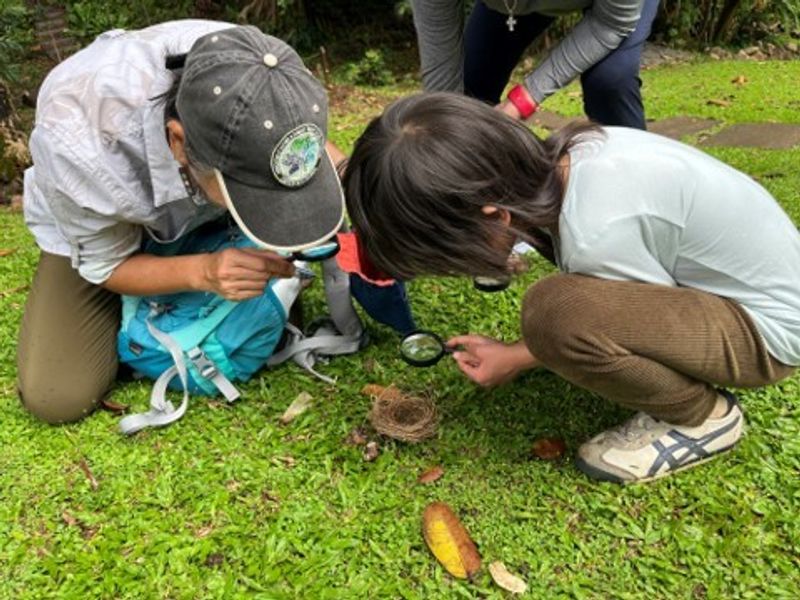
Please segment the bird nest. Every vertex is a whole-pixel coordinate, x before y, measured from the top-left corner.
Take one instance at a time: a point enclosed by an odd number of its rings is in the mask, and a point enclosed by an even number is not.
[[[373,405],[368,417],[370,422],[377,432],[392,438],[411,443],[419,442],[434,436],[438,428],[439,415],[434,402],[430,398],[407,395],[394,386],[385,387],[377,385],[368,385],[361,391],[373,399]]]

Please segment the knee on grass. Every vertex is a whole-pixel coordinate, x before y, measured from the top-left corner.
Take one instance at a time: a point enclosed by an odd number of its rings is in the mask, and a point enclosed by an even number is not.
[[[86,386],[82,389],[63,390],[59,389],[57,382],[46,382],[30,384],[18,383],[18,394],[24,408],[38,419],[50,424],[61,424],[79,421],[91,413],[99,404],[101,400],[107,393],[107,389],[100,389],[95,386]]]

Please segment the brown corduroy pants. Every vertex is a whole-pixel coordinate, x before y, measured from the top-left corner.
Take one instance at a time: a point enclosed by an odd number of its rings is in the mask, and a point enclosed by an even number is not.
[[[120,322],[121,301],[118,295],[85,281],[71,265],[69,258],[42,252],[26,305],[20,329],[17,354],[19,395],[24,406],[35,416],[49,423],[64,423],[81,419],[93,410],[114,385],[118,364],[116,342]]]
[[[596,393],[611,401],[674,424],[697,425],[706,420],[718,397],[714,386],[755,387],[774,383],[791,375],[795,368],[781,363],[770,356],[758,331],[745,311],[734,301],[689,288],[607,280],[578,275],[558,274],[537,282],[526,293],[522,313],[522,332],[527,347],[543,365],[572,383]]]

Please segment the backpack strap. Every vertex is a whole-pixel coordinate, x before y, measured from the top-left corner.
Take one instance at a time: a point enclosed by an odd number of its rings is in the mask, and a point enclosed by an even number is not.
[[[152,323],[151,318],[164,308],[154,306],[145,322],[149,332],[171,355],[174,365],[168,369],[156,380],[151,393],[150,410],[144,413],[129,415],[120,420],[119,426],[122,433],[130,435],[148,427],[154,427],[167,425],[181,418],[187,410],[189,400],[187,359],[193,364],[200,375],[209,380],[216,386],[229,402],[233,402],[241,396],[235,387],[197,345],[184,352],[183,344],[193,342],[199,344],[231,311],[237,304],[226,301],[217,305],[208,317],[199,321],[180,333],[184,333],[190,329],[194,329],[189,336],[177,334],[174,337],[160,330]],[[183,398],[180,406],[176,409],[166,396],[168,384],[175,376],[179,376],[183,393]]]
[[[322,266],[326,298],[331,317],[334,327],[322,326],[311,336],[305,336],[299,329],[287,323],[286,329],[289,333],[289,339],[285,346],[267,361],[267,366],[274,366],[291,359],[300,366],[325,382],[335,385],[335,380],[316,371],[314,367],[320,356],[329,356],[354,353],[363,347],[366,341],[365,329],[352,304],[349,287],[349,276],[339,268],[335,258],[324,260]]]

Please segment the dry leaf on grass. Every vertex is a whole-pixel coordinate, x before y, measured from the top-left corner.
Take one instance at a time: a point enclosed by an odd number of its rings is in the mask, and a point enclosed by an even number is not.
[[[64,510],[61,515],[62,519],[66,525],[71,526],[78,526],[79,522],[77,518],[72,515],[68,511]]]
[[[731,80],[731,84],[732,83],[736,85],[742,85],[747,84],[748,80],[744,75],[740,75]]]
[[[527,590],[527,585],[523,580],[509,572],[503,563],[499,561],[495,561],[490,564],[488,568],[492,578],[499,587],[514,594],[522,594]]]
[[[214,527],[211,525],[205,525],[195,530],[195,537],[199,539],[205,538],[209,535],[214,531]]]
[[[367,384],[362,388],[361,393],[372,398],[379,398],[390,401],[402,399],[403,395],[401,391],[393,385],[387,387],[376,384]]]
[[[103,408],[112,412],[118,413],[122,413],[128,410],[129,406],[125,404],[120,403],[107,399],[103,399],[101,402]]]
[[[566,444],[561,438],[543,437],[534,441],[532,447],[532,454],[536,457],[543,460],[554,460],[560,458],[566,450]]]
[[[467,578],[471,579],[479,571],[481,564],[481,559],[476,546],[460,521],[447,504],[440,502],[434,502],[427,506],[423,515],[423,533],[426,543],[431,551],[448,572],[455,577],[463,579]]]
[[[422,484],[426,484],[435,482],[443,476],[444,472],[443,468],[440,466],[436,466],[429,469],[422,473],[418,478],[418,482]]]
[[[304,412],[311,406],[313,399],[311,395],[306,392],[301,392],[294,400],[280,418],[280,422],[285,425],[289,423]]]
[[[727,107],[731,106],[731,102],[727,100],[717,99],[710,99],[705,103],[708,105],[716,106],[721,107]]]
[[[0,257],[4,257],[12,254],[16,252],[16,249],[0,249]]]
[[[297,463],[296,458],[286,455],[288,456],[277,456],[270,459],[271,463],[277,466],[284,466],[290,469],[295,467]]]

